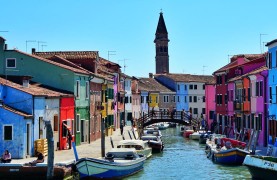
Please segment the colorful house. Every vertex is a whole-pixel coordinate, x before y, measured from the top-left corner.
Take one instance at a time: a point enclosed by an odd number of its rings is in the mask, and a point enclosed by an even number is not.
[[[162,84],[170,89],[174,91],[176,91],[176,105],[177,111],[180,111],[184,109],[186,111],[191,111],[194,118],[199,118],[206,113],[205,104],[206,106],[205,99],[205,83],[209,83],[213,81],[213,77],[211,76],[199,75],[181,74],[177,74],[170,73],[166,74],[161,74],[155,75],[155,79]]]
[[[267,66],[268,68],[268,83],[267,81],[268,87],[267,91],[268,93],[267,101],[268,105],[268,122],[269,136],[268,143],[272,145],[274,145],[277,141],[277,92],[277,82],[276,84],[277,71],[276,66],[277,68],[277,61],[276,63],[277,55],[276,56],[277,48],[277,39],[275,39],[265,44],[268,48]]]
[[[50,121],[53,128],[54,149],[64,149],[62,134],[67,134],[67,131],[63,132],[63,127],[64,119],[60,119],[59,116],[64,117],[65,113],[59,110],[62,109],[74,109],[73,104],[64,103],[62,107],[60,107],[60,101],[64,101],[65,99],[69,99],[74,102],[73,94],[68,94],[64,92],[60,92],[51,90],[38,83],[29,83],[29,81],[26,77],[10,76],[11,81],[6,79],[0,78],[1,87],[1,92],[2,106],[5,111],[1,114],[4,131],[7,125],[7,131],[3,132],[4,134],[11,135],[9,140],[4,140],[1,144],[3,145],[2,150],[6,148],[13,154],[13,158],[24,158],[28,156],[33,156],[35,153],[34,141],[38,139],[46,139],[46,133],[44,121]],[[15,116],[15,119],[20,121],[8,120],[13,116]],[[19,116],[30,119],[30,121],[20,118]],[[66,119],[71,120],[71,124],[73,119]],[[17,84],[21,82],[21,85]],[[9,114],[11,117],[7,116]],[[6,112],[10,111],[10,113]]]
[[[63,58],[52,58],[47,59],[42,57],[44,55],[48,57],[46,52],[41,53],[41,56],[27,54],[18,50],[14,50],[0,49],[0,59],[3,59],[1,66],[6,68],[0,68],[0,74],[7,76],[18,75],[23,76],[28,75],[33,77],[33,82],[38,82],[45,85],[50,86],[59,90],[63,90],[74,94],[75,98],[75,122],[74,131],[76,143],[78,145],[81,143],[88,142],[89,138],[89,130],[88,126],[89,114],[89,82],[92,75],[86,70],[82,69]],[[0,47],[4,47],[5,41],[3,38],[0,38]],[[82,52],[77,52],[80,54],[78,55],[82,56]],[[71,53],[67,53],[66,55],[70,56]],[[53,56],[50,54],[51,58]]]
[[[133,76],[132,79],[131,84],[132,100],[132,116],[135,121],[141,117],[141,95],[140,97],[138,78],[137,78]]]
[[[206,120],[208,124],[208,128],[211,129],[211,125],[213,121],[215,118],[215,107],[216,103],[215,102],[215,84],[213,83],[209,83],[211,84],[206,83],[205,86],[205,91],[206,107],[205,111],[206,110],[205,114],[206,116]]]

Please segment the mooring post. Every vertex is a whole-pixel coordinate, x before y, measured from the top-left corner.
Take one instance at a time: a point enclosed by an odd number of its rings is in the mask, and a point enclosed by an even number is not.
[[[112,148],[114,148],[114,146],[113,141],[111,136],[110,139],[110,140]]]

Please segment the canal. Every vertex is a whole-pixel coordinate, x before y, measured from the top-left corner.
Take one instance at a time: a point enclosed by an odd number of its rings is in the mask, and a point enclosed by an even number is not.
[[[210,160],[206,157],[205,151],[205,145],[201,145],[196,141],[187,139],[181,136],[179,132],[179,125],[175,128],[169,128],[165,130],[162,130],[163,139],[165,146],[164,152],[157,154],[153,154],[152,157],[147,160],[142,171],[132,176],[125,178],[130,180],[137,179],[150,180],[156,179],[175,180],[188,179],[192,180],[197,179],[197,180],[204,179],[251,179],[251,175],[245,166],[224,166],[215,164]]]

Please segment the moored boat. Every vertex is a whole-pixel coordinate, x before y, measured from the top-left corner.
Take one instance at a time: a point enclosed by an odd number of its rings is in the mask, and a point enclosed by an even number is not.
[[[137,153],[139,154],[143,154],[148,158],[152,156],[152,149],[149,145],[148,142],[141,140],[123,140],[119,141],[119,142],[117,146],[117,148],[135,148]]]
[[[79,173],[81,178],[85,178],[87,177],[91,178],[104,179],[119,179],[133,174],[143,169],[143,165],[146,158],[144,155],[138,155],[135,149],[133,148],[114,148],[106,154],[106,157],[102,158],[84,158],[77,160],[76,164],[76,168]]]
[[[189,138],[190,134],[193,134],[194,132],[194,130],[188,129],[184,131],[183,136],[187,138]]]
[[[28,163],[0,163],[0,179],[22,179],[24,176],[24,179],[35,179],[40,180],[47,179],[47,174],[48,164],[46,163],[38,163],[34,165],[35,164],[32,165]],[[54,168],[54,174],[53,179],[60,179],[60,180],[71,177],[72,175],[72,170],[71,166],[67,166],[61,165],[62,166],[55,165]]]
[[[244,149],[246,145],[246,143],[239,141],[227,138],[222,138],[220,139],[215,139],[215,141],[210,141],[209,139],[206,143],[206,149],[207,157],[211,159],[213,162],[221,164],[230,165],[241,165],[245,159],[246,155],[250,154],[250,152],[245,150]]]
[[[244,160],[243,165],[247,166],[251,174],[252,178],[256,179],[260,179],[275,180],[277,176],[277,157],[267,156],[248,155],[247,155],[245,159]]]
[[[163,151],[164,145],[160,137],[159,136],[147,135],[148,136],[143,136],[142,135],[141,140],[148,142],[149,146],[152,148],[152,152],[155,153],[155,152],[159,152]]]

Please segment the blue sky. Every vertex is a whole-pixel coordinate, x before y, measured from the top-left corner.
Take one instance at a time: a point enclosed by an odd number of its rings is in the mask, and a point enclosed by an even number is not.
[[[179,73],[200,74],[211,75],[214,71],[227,64],[231,55],[240,54],[256,54],[267,50],[263,42],[267,42],[277,38],[277,27],[276,14],[277,0],[229,0],[148,0],[53,0],[42,1],[36,0],[0,0],[1,6],[0,30],[9,32],[0,32],[0,36],[6,38],[9,50],[15,48],[26,52],[26,41],[33,40],[37,42],[27,42],[28,53],[33,47],[42,51],[57,51],[86,50],[99,51],[101,57],[108,59],[108,55],[108,51],[116,51],[109,59],[124,66],[124,58],[126,67],[125,73],[132,76],[147,77],[149,72],[155,73],[155,46],[153,42],[158,21],[160,9],[162,9],[169,36],[169,60],[171,73]],[[38,46],[38,41],[47,42]]]

